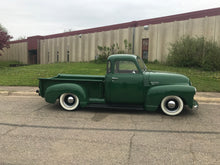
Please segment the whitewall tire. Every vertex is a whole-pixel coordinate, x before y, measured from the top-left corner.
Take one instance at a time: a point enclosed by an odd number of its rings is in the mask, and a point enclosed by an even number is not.
[[[181,98],[177,96],[167,96],[164,98],[163,99],[161,103],[161,108],[164,113],[168,115],[173,116],[177,115],[181,113],[184,107],[184,104]]]
[[[60,98],[60,104],[64,110],[71,111],[75,110],[78,106],[79,104],[79,100],[78,96],[75,95],[71,93],[65,93],[61,95]]]

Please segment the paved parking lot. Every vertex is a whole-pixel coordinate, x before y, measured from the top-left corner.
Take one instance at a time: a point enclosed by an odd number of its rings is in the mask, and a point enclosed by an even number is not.
[[[68,164],[168,164],[220,164],[220,104],[214,103],[200,103],[200,109],[194,112],[187,110],[180,115],[175,117],[166,116],[159,112],[149,112],[137,110],[117,109],[86,108],[73,112],[68,112],[64,111],[57,105],[52,105],[45,102],[42,98],[35,96],[0,96],[0,164]]]

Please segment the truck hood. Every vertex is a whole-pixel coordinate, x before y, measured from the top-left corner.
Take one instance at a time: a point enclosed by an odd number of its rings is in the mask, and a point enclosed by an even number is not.
[[[183,75],[179,74],[170,73],[164,72],[157,72],[153,71],[149,73],[150,77],[149,75],[149,80],[151,85],[169,85],[180,84],[178,85],[182,84],[187,85],[185,84],[189,85],[190,83],[190,82],[189,78]]]

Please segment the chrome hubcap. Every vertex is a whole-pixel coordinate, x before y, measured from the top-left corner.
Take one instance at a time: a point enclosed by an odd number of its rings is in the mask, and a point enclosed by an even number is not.
[[[74,98],[71,96],[70,95],[67,99],[68,103],[70,104],[74,103]]]
[[[172,109],[175,108],[176,104],[174,101],[169,101],[168,104],[168,108]]]

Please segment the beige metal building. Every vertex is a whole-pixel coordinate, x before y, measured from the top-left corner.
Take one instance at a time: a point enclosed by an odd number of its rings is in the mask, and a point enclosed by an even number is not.
[[[168,50],[170,43],[174,42],[181,37],[185,35],[196,36],[203,36],[209,40],[216,41],[220,44],[220,8],[214,8],[216,9],[211,9],[187,13],[151,19],[136,21],[125,23],[101,27],[83,30],[69,32],[45,36],[35,36],[29,37],[25,40],[11,41],[9,49],[4,49],[3,56],[0,56],[0,60],[14,60],[19,61],[25,64],[45,64],[57,62],[74,62],[94,60],[98,52],[97,46],[108,46],[118,43],[122,50],[123,49],[125,40],[132,44],[132,49],[130,53],[135,54],[150,61],[157,60],[163,62],[167,60]]]

